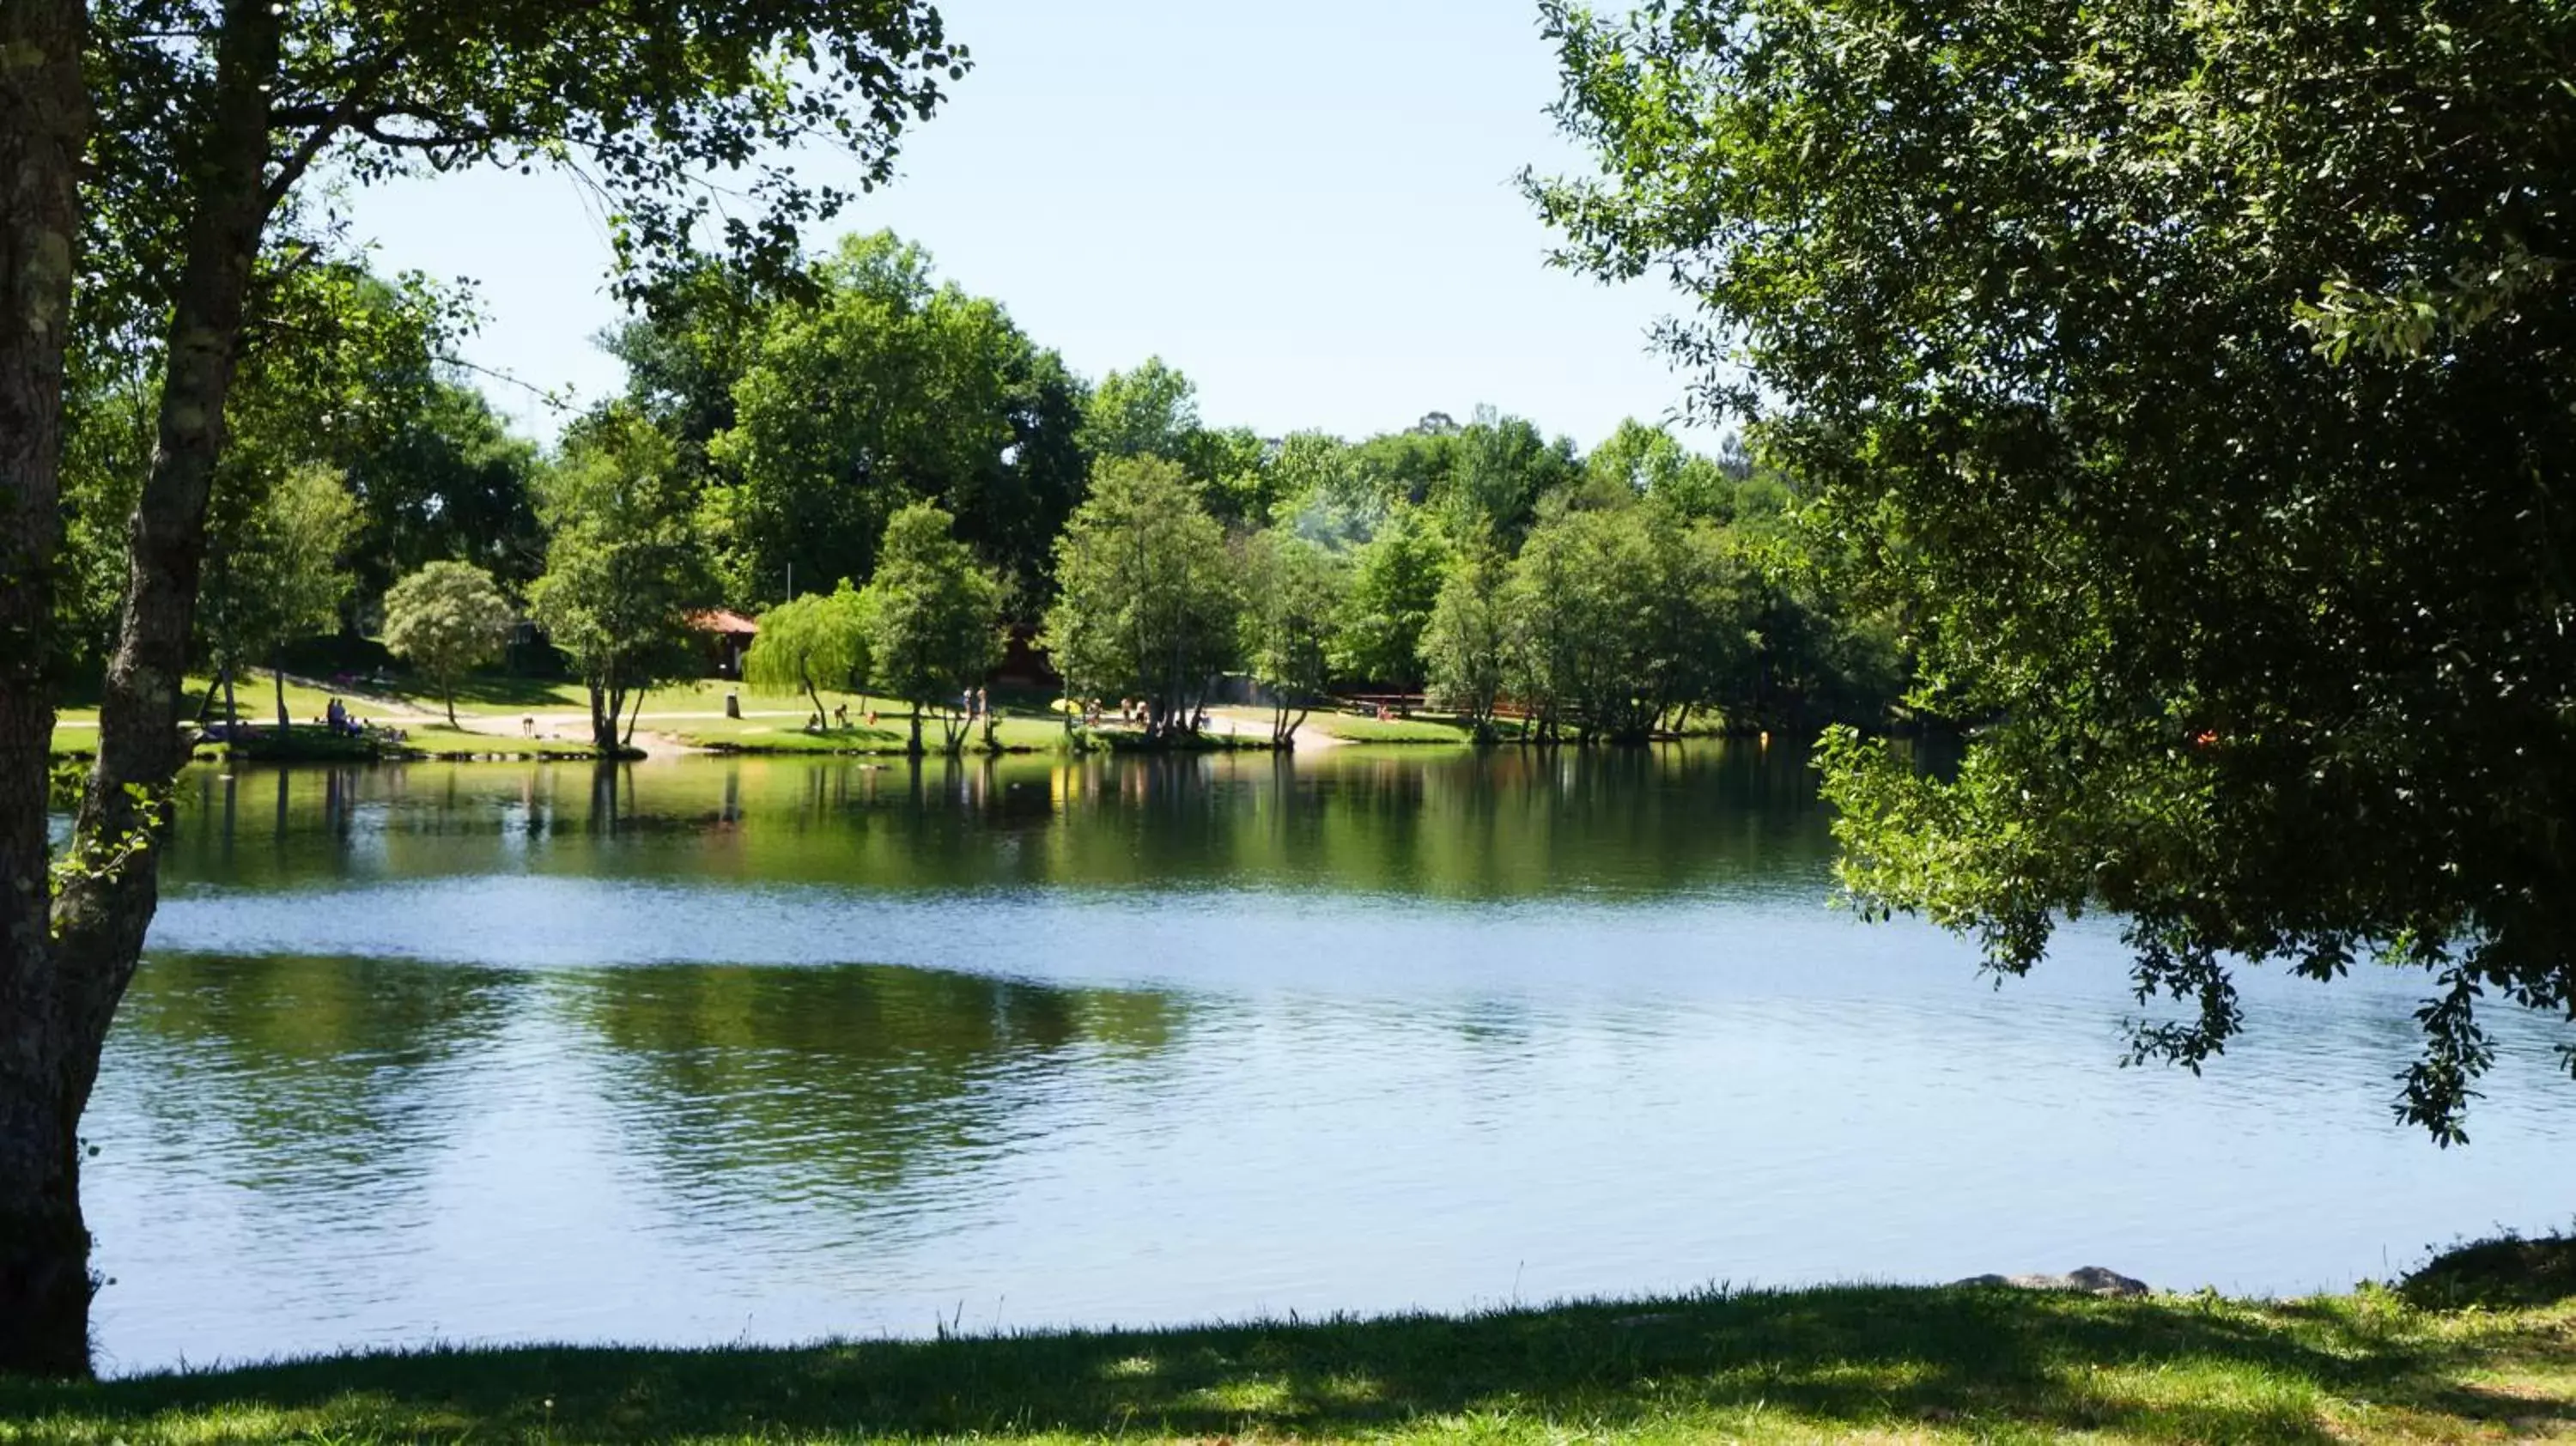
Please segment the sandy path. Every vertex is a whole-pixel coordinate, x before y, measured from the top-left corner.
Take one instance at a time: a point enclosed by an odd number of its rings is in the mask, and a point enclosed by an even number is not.
[[[1266,741],[1271,737],[1272,725],[1266,711],[1256,718],[1237,717],[1222,710],[1212,709],[1209,714],[1210,731],[1241,737],[1251,737]],[[1314,730],[1310,725],[1299,728],[1293,739],[1296,751],[1343,746],[1352,740],[1330,736]]]

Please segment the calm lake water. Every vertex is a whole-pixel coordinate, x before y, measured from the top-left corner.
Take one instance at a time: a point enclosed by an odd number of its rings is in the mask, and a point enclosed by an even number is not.
[[[431,1340],[704,1342],[1428,1308],[1595,1294],[2108,1265],[2166,1286],[2290,1293],[2390,1273],[2461,1233],[2560,1225],[2576,1202],[2576,1088],[2554,1074],[2549,1028],[2516,1018],[2466,1149],[2440,1152],[2387,1117],[2420,980],[2375,972],[2341,986],[2250,980],[2251,1035],[2205,1076],[2117,1068],[2128,1001],[2116,938],[2087,925],[2039,976],[1992,989],[1964,945],[1916,925],[1865,926],[1830,908],[1826,817],[1791,750],[1709,745],[1609,757],[1326,750],[1302,758],[930,764],[695,759],[630,766],[439,766],[189,775],[165,903],[87,1123],[105,1355],[117,1370]]]

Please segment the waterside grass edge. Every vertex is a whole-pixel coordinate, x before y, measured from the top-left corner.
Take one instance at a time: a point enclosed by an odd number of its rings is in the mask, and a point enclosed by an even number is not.
[[[1170,1330],[958,1335],[944,1322],[933,1339],[840,1342],[788,1349],[463,1348],[345,1356],[64,1385],[0,1384],[0,1443],[924,1440],[1363,1440],[1383,1442],[2012,1441],[2381,1442],[2576,1439],[2576,1302],[2509,1310],[2428,1311],[2368,1285],[2348,1296],[2245,1302],[2208,1293],[2117,1299],[1994,1288],[1839,1287],[1501,1309],[1466,1315],[1271,1321]]]

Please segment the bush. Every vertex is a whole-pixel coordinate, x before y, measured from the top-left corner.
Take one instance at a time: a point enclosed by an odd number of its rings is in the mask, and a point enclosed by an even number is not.
[[[2576,1296],[2576,1238],[2560,1235],[2528,1239],[2509,1233],[2499,1238],[2455,1247],[2440,1254],[2407,1277],[2397,1289],[2410,1304],[2427,1309],[2455,1309],[2471,1306],[2518,1308],[2550,1305]]]

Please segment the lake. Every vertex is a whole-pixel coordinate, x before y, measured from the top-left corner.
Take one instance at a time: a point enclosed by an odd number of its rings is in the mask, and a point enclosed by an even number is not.
[[[1736,742],[1608,754],[1324,749],[1303,756],[930,762],[692,758],[631,765],[420,765],[187,775],[162,909],[86,1123],[103,1364],[114,1371],[430,1341],[726,1342],[1484,1306],[1583,1295],[2109,1266],[2166,1287],[2291,1294],[2390,1274],[2460,1234],[2561,1225],[2576,1206],[2576,1088],[2555,1072],[2550,1026],[2500,1014],[2503,1055],[2462,1149],[2441,1152],[2388,1117],[2423,980],[2375,970],[2331,988],[2264,974],[2247,980],[2249,1035],[2205,1075],[2118,1067],[2129,1000],[2117,937],[2088,920],[2039,974],[1993,988],[1963,943],[1910,923],[1869,927],[1831,908],[1829,821],[1796,751]]]

